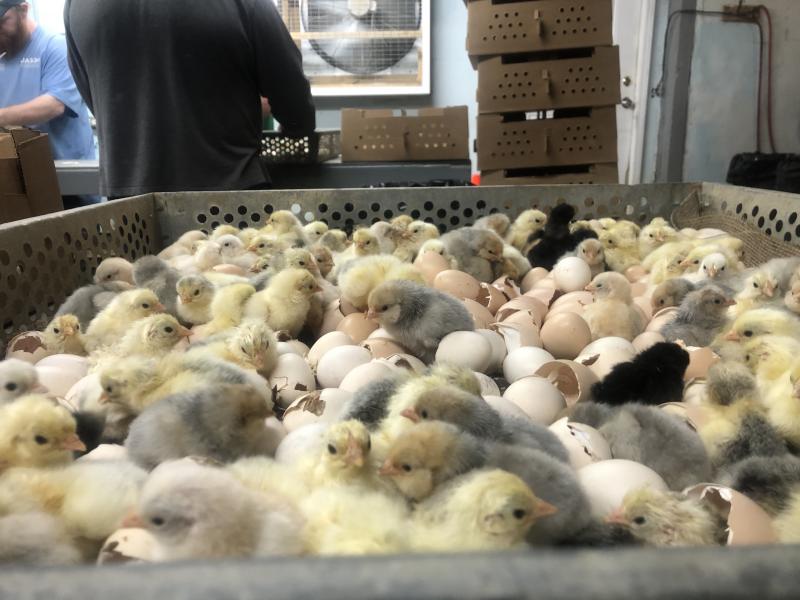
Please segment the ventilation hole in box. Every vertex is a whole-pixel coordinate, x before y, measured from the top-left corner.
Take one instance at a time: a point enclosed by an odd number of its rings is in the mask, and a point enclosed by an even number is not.
[[[338,211],[334,211],[331,215],[331,217],[334,221],[338,221],[341,220],[342,216]]]
[[[224,221],[228,224],[232,223],[234,221],[234,217],[232,214],[228,213],[226,213],[223,218]]]
[[[127,226],[129,222],[127,215],[123,215],[122,218],[123,225]]]
[[[259,223],[261,219],[261,215],[257,213],[252,213],[250,216],[251,221],[252,221],[255,223]]]
[[[53,249],[53,242],[52,240],[49,236],[44,238],[44,241],[45,249],[49,251]]]
[[[89,238],[89,234],[88,230],[84,227],[85,228],[81,228],[81,236],[84,241],[87,241]]]
[[[385,219],[389,219],[393,218],[394,214],[392,210],[388,209],[386,210],[385,210],[383,214]]]
[[[470,208],[465,208],[463,212],[463,213],[466,218],[470,218],[473,217],[474,213],[474,211]]]
[[[242,230],[247,228],[249,225],[248,223],[244,221],[240,221],[238,225],[238,228]]]
[[[328,209],[327,205],[323,203],[318,205],[318,211],[321,213],[326,213]]]
[[[129,248],[127,244],[123,244],[123,252],[127,255],[129,252]]]
[[[439,209],[436,214],[437,214],[438,217],[442,219],[446,217],[447,215],[447,211],[443,209]]]
[[[778,220],[775,224],[775,230],[778,234],[779,233],[783,230],[784,225],[782,220]]]
[[[356,222],[353,219],[349,218],[345,220],[345,229],[349,231],[352,231]]]
[[[450,223],[452,226],[456,226],[460,224],[460,220],[458,216],[452,216],[450,219]]]
[[[367,219],[368,215],[368,214],[366,211],[362,210],[360,211],[359,211],[357,215],[360,220],[364,221]]]
[[[66,244],[68,244],[68,245],[72,243],[72,239],[71,235],[67,232],[65,232],[63,237]],[[120,228],[120,233],[122,233],[122,228]]]
[[[769,219],[773,221],[776,219],[777,215],[777,211],[776,209],[772,209],[769,214]]]
[[[476,205],[478,210],[484,210],[486,207],[486,202],[483,200],[478,200],[477,204]]]
[[[209,213],[214,216],[216,216],[220,214],[220,207],[219,207],[215,205],[211,205],[209,208]]]
[[[74,244],[76,250],[81,251],[83,248],[82,243],[78,240],[76,240]],[[130,236],[130,234],[127,235]]]
[[[765,223],[765,219],[763,216],[758,218],[758,226],[759,228],[763,228]]]
[[[370,206],[370,210],[373,212],[378,212],[380,209],[380,204],[376,203],[372,203]]]
[[[39,271],[36,267],[32,267],[29,273],[29,279],[34,280],[38,279]]]
[[[757,216],[759,212],[759,208],[758,206],[754,206],[751,211],[752,216],[755,217]]]
[[[771,236],[772,234],[772,230],[769,228],[768,227],[765,231],[768,236]]]
[[[784,234],[784,241],[787,242],[791,242],[792,238],[791,234],[788,232]]]
[[[788,219],[789,223],[789,224],[794,225],[797,219],[798,213],[794,212],[792,213],[791,213]]]
[[[349,202],[348,202],[344,204],[344,207],[343,207],[346,212],[352,212],[354,208],[353,204]]]
[[[16,277],[13,275],[8,275],[6,281],[7,287],[12,290],[16,289],[17,281],[16,282]]]
[[[736,208],[736,214],[741,214],[743,209],[743,205],[740,203],[739,203]]]
[[[424,210],[429,211],[433,210],[434,206],[432,202],[428,201],[426,201],[423,206]]]
[[[460,209],[460,203],[457,201],[452,201],[450,205],[451,207],[451,209],[456,210]]]
[[[9,265],[10,261],[10,257],[7,251],[3,250],[0,250],[0,263],[5,266]]]
[[[86,272],[87,268],[87,264],[85,260],[81,259],[79,262],[79,267],[81,272],[84,273]]]
[[[241,205],[237,207],[237,211],[239,215],[243,216],[247,214],[248,210],[246,206]]]
[[[220,222],[216,221],[214,221],[211,223],[211,227],[212,231],[216,229],[220,226]]]
[[[31,244],[27,243],[27,242],[23,244],[23,251],[26,257],[30,258],[33,254],[33,249],[31,245]]]
[[[418,220],[421,214],[419,210],[413,209],[410,214],[413,219]]]

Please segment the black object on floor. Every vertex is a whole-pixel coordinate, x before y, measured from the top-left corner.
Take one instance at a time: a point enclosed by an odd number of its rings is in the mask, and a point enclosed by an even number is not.
[[[794,154],[769,154],[756,152],[737,154],[732,158],[726,179],[727,183],[740,186],[796,193],[800,193],[800,155]]]

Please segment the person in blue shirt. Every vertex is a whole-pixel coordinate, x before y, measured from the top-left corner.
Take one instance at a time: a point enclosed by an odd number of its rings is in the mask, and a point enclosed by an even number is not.
[[[49,135],[55,159],[95,159],[96,153],[87,108],[78,91],[68,66],[65,36],[46,33],[29,16],[29,4],[21,0],[0,0],[0,126],[28,126]]]

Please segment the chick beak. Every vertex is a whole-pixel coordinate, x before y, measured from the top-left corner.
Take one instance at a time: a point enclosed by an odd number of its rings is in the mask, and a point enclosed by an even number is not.
[[[775,286],[771,283],[768,283],[764,286],[763,290],[765,294],[768,298],[772,298],[774,294],[775,290]]]
[[[378,472],[380,476],[393,477],[401,474],[403,472],[388,460],[384,462]]]
[[[663,232],[657,232],[655,236],[656,241],[660,242],[664,242],[665,240],[665,236]]]
[[[589,285],[585,286],[584,290],[590,292],[592,292],[596,291],[596,288],[593,283],[592,285],[591,282]]]
[[[737,303],[735,299],[728,299],[724,301],[723,305],[726,306],[735,306]]]
[[[110,398],[107,392],[102,392],[98,399],[98,403],[102,405],[110,403]]]
[[[364,466],[364,455],[362,450],[356,439],[350,436],[347,446],[345,456],[345,462],[349,465],[360,468]]]
[[[377,320],[378,316],[378,314],[374,309],[370,308],[366,314],[367,315],[365,315],[367,319]]]
[[[323,288],[318,284],[320,283],[315,283],[314,288],[313,286],[312,291],[315,293],[322,292],[323,290]]]
[[[365,248],[365,244],[362,242],[357,242],[356,241],[355,246],[358,250],[362,250]]]
[[[184,304],[188,304],[192,303],[193,299],[194,298],[190,295],[180,295],[180,299],[183,305]]]
[[[64,335],[67,336],[71,336],[75,335],[76,331],[73,327],[65,327],[63,331]]]
[[[142,518],[135,512],[131,512],[125,517],[121,523],[121,528],[136,528],[145,529],[146,526]]]
[[[421,419],[417,412],[414,409],[410,408],[402,411],[400,415],[406,418],[415,423],[419,423]]]
[[[154,312],[161,313],[165,312],[166,308],[163,304],[159,302],[153,308]]]
[[[800,301],[800,288],[797,288],[792,290],[791,294],[795,301]]]
[[[618,508],[608,515],[605,519],[606,523],[611,523],[623,525],[628,525],[629,523],[624,516],[621,508]]]
[[[65,450],[77,451],[86,452],[86,447],[85,445],[76,434],[70,436],[62,443],[61,448]]]
[[[558,512],[558,508],[551,504],[545,501],[540,500],[534,512],[534,517],[538,519],[547,516],[555,514]]]
[[[741,337],[736,332],[732,330],[732,331],[728,332],[724,337],[725,340],[730,341],[737,342],[741,340]]]
[[[712,265],[712,266],[708,268],[708,274],[710,278],[714,278],[718,275],[718,271],[717,267]]]
[[[255,273],[259,273],[262,271],[261,270],[257,263],[255,263],[249,268],[249,272]]]
[[[678,262],[678,266],[685,269],[691,265],[692,261],[688,259],[685,259],[679,263]]]
[[[179,336],[182,337],[188,338],[192,336],[193,332],[189,329],[185,327],[181,327],[179,330]]]

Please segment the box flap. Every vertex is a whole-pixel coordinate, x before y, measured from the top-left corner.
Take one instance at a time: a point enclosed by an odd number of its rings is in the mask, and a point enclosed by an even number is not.
[[[26,193],[30,204],[30,208],[34,215],[40,215],[63,210],[63,205],[50,144],[47,134],[35,132],[35,136],[31,137],[19,144],[17,148]]]
[[[0,132],[0,159],[12,159],[16,160],[18,157],[13,136],[9,133]]]

